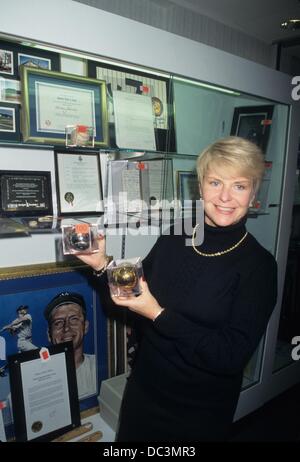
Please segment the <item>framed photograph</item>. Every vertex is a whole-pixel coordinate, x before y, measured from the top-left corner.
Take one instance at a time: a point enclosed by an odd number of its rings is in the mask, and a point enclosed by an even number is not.
[[[106,85],[104,81],[68,74],[22,66],[21,73],[22,91],[23,101],[21,127],[24,142],[31,142],[47,144],[65,144],[65,129],[67,125],[85,125],[94,128],[96,146],[107,146],[108,140],[107,110],[106,103]]]
[[[163,151],[176,151],[173,110],[173,99],[170,82],[170,78],[124,68],[116,66],[92,61],[88,61],[88,76],[102,80],[106,82],[109,131],[109,141],[111,147],[117,147],[116,140],[116,133],[114,107],[114,92],[119,91],[132,95],[140,95],[150,97],[152,108],[152,116],[155,138],[156,150]],[[132,117],[132,107],[127,107],[128,118]]]
[[[20,116],[19,105],[13,104],[8,104],[0,101],[0,140],[8,141],[12,141],[19,142],[20,140]]]
[[[52,203],[51,174],[46,171],[18,171],[0,170],[0,213],[4,216],[8,217],[17,216],[38,216],[51,215],[53,210]]]
[[[24,271],[20,271],[20,275],[14,274],[10,280],[6,274],[5,279],[0,280],[1,301],[0,320],[0,335],[5,343],[6,355],[0,358],[0,368],[3,372],[0,376],[0,401],[5,401],[7,405],[3,411],[4,424],[13,437],[13,417],[9,399],[10,391],[10,374],[7,364],[8,356],[58,344],[65,341],[64,335],[65,329],[61,329],[62,321],[68,324],[68,332],[72,331],[74,338],[79,336],[84,341],[73,344],[79,402],[81,411],[98,405],[97,397],[100,389],[101,381],[108,377],[107,334],[107,321],[101,301],[97,284],[91,276],[91,272],[83,266],[76,270],[70,266],[62,268],[57,267],[54,274],[48,274],[52,266],[40,265],[40,269],[36,269],[36,274],[24,277]],[[27,320],[25,324],[19,322],[20,307],[27,307]],[[79,306],[70,304],[71,300],[79,302]],[[48,314],[46,318],[45,314],[46,306]]]
[[[98,153],[74,152],[63,152],[55,151],[55,160],[56,178],[58,205],[58,212],[60,216],[71,215],[92,215],[99,214],[104,211],[103,204],[99,156]]]
[[[21,104],[21,90],[20,81],[18,80],[7,79],[0,77],[0,105],[3,101],[4,102],[8,103]]]
[[[0,76],[9,79],[14,79],[17,77],[18,69],[17,57],[16,52],[18,44],[3,40],[0,40]]]
[[[18,53],[18,66],[25,65],[31,67],[51,70],[51,60],[46,58],[41,57],[23,53]]]
[[[199,188],[199,184],[198,180],[197,173],[193,171],[176,171],[177,179],[177,196],[178,200],[180,200],[182,204],[187,200],[198,200],[200,197]]]
[[[58,72],[60,69],[59,53],[46,50],[39,49],[36,47],[27,46],[4,40],[0,40],[0,76],[13,79],[19,79],[19,74],[20,66],[26,65],[38,68],[50,69]]]
[[[231,130],[231,135],[243,137],[253,142],[259,146],[265,154],[266,153],[270,131],[272,123],[273,110],[274,106],[272,105],[265,105],[261,106],[257,106],[239,107],[235,108]]]
[[[13,75],[14,73],[14,63],[13,52],[11,51],[0,48],[0,74],[7,75]]]
[[[16,441],[50,441],[60,435],[81,425],[78,398],[74,355],[72,341],[46,347],[38,348],[8,356],[8,366],[10,378],[11,397]]]

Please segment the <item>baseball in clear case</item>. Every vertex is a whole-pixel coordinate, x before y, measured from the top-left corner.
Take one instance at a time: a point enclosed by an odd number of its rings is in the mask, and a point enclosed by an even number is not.
[[[98,251],[98,243],[97,239],[98,231],[97,225],[90,224],[86,223],[77,223],[72,225],[62,225],[62,233],[63,251],[64,255],[77,254],[89,254],[94,253]]]
[[[127,259],[119,260],[114,260],[109,264],[107,268],[107,272],[108,282],[110,290],[112,296],[124,296],[139,295],[141,291],[139,280],[143,275],[143,270],[140,256],[136,258]]]

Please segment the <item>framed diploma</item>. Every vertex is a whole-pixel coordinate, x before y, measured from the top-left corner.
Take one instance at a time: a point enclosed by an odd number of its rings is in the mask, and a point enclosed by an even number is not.
[[[51,176],[50,172],[44,171],[16,171],[0,170],[0,211],[2,215],[7,217],[18,216],[43,216],[52,214],[52,203]]]
[[[32,68],[27,66],[21,66],[21,78],[23,101],[21,120],[21,128],[24,142],[30,142],[48,144],[65,144],[65,128],[69,125],[85,125],[94,128],[95,146],[107,146],[108,140],[108,132],[106,98],[106,83],[99,80],[65,73],[53,72],[48,70]]]
[[[72,342],[67,342],[43,348],[38,348],[8,356],[8,362],[14,423],[16,441],[48,441],[80,425],[80,415],[74,358]]]
[[[70,215],[74,216],[79,215],[94,215],[103,212],[103,199],[102,194],[99,153],[66,152],[61,152],[55,151],[55,158],[56,178],[58,205],[58,211],[61,216]]]
[[[274,106],[270,105],[239,107],[235,108],[234,113],[231,130],[231,135],[242,137],[252,141],[260,147],[264,153],[266,153],[270,130],[272,123],[272,118]]]

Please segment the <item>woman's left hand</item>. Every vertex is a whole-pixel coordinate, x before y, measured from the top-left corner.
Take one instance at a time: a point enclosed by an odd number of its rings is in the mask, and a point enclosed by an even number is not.
[[[135,312],[149,319],[153,320],[160,314],[163,309],[159,304],[155,297],[151,293],[149,289],[148,284],[141,277],[139,281],[142,293],[137,296],[131,295],[127,297],[122,296],[113,296],[113,300],[115,304],[126,307]]]

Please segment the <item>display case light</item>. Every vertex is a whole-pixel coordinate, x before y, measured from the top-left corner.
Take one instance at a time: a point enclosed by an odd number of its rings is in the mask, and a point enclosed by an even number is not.
[[[300,19],[292,18],[294,19],[289,19],[282,22],[280,26],[281,26],[282,29],[291,30],[299,30],[300,28]]]
[[[196,81],[181,77],[175,76],[174,75],[174,79],[178,81],[180,81],[205,88],[224,93],[237,96],[240,96],[240,93],[233,90],[228,89],[221,87],[220,87],[213,85],[208,84],[201,82]]]
[[[71,51],[62,47],[58,49],[54,47],[36,44],[35,46],[40,49],[57,52],[64,53],[67,55],[72,56],[77,58],[86,59],[88,58],[92,60],[97,62],[116,66],[127,70],[129,69],[157,76],[166,78],[170,78],[170,74],[166,72],[158,71],[154,69],[149,69],[149,68],[123,62],[108,58],[98,57],[94,55],[88,55],[82,52]]]

